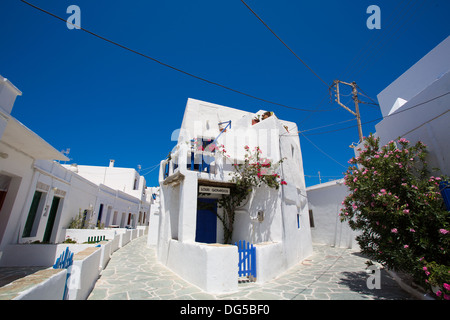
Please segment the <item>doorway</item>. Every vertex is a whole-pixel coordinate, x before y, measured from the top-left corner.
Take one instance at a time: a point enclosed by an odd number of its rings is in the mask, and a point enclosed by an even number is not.
[[[45,231],[43,239],[43,242],[50,242],[52,235],[55,221],[58,211],[59,205],[61,198],[55,196],[53,199],[49,214]]]
[[[217,199],[198,198],[197,207],[196,230],[196,236],[195,241],[205,243],[217,243]]]

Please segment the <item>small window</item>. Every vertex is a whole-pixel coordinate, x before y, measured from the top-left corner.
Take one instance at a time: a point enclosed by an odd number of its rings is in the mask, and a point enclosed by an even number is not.
[[[300,215],[301,214],[297,213],[297,228],[300,229]]]

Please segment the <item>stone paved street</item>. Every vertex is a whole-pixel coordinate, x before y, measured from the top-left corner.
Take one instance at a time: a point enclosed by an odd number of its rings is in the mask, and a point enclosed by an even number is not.
[[[143,236],[134,240],[114,253],[109,263],[102,273],[88,299],[97,300],[187,299],[200,300],[212,299],[247,300],[303,300],[307,299],[324,300],[373,300],[377,299],[390,300],[398,300],[413,299],[410,295],[401,289],[393,279],[382,269],[381,274],[381,289],[369,289],[366,283],[369,276],[365,269],[366,258],[362,257],[357,251],[346,249],[334,248],[323,245],[315,245],[313,255],[306,260],[293,267],[275,279],[264,284],[248,283],[239,284],[239,289],[236,293],[212,295],[207,293],[183,280],[157,261],[155,249],[147,247],[146,243],[147,237]]]

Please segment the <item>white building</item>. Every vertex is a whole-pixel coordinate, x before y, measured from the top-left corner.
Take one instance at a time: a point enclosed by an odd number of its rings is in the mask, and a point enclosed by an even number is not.
[[[428,161],[430,169],[434,167],[440,168],[440,174],[450,175],[450,140],[448,136],[450,124],[450,37],[449,36],[386,88],[377,96],[384,119],[375,126],[377,135],[380,139],[380,144],[383,145],[400,137],[406,138],[413,144],[420,140],[427,145],[428,154]]]
[[[22,94],[10,81],[0,76],[0,265],[5,265],[9,255],[8,249],[12,244],[38,242],[59,243],[65,240],[65,230],[73,219],[81,213],[86,226],[95,227],[100,224],[109,226],[114,224],[118,227],[147,225],[150,203],[146,200],[145,189],[145,179],[139,176],[134,169],[118,168],[100,168],[106,174],[101,181],[92,181],[79,174],[78,170],[84,171],[90,167],[71,165],[64,166],[54,160],[66,161],[70,160],[46,142],[36,134],[10,115],[16,96]]]
[[[381,146],[400,137],[407,138],[413,145],[418,141],[424,142],[429,152],[427,161],[430,169],[436,167],[441,170],[432,174],[439,175],[450,175],[450,140],[448,136],[450,127],[450,37],[447,38],[404,73],[378,95],[378,99],[384,119],[375,126],[376,130],[375,136],[379,137]],[[350,230],[347,223],[342,224],[338,217],[341,204],[348,192],[346,187],[338,182],[334,181],[307,188],[309,208],[313,211],[314,221],[314,227],[312,231],[313,242],[344,247],[353,247],[357,245],[353,239],[357,235]],[[363,149],[362,144],[354,148],[357,157],[359,148]]]
[[[258,146],[262,151],[262,156],[276,162],[285,157],[278,174],[288,183],[277,190],[264,187],[254,190],[248,200],[236,213],[232,243],[239,240],[245,240],[256,245],[256,259],[257,281],[263,282],[278,275],[300,261],[312,254],[311,236],[300,143],[296,123],[280,120],[273,116],[252,125],[255,114],[189,98],[179,134],[178,143],[171,153],[171,158],[162,161],[159,175],[161,209],[157,250],[159,261],[190,282],[209,292],[237,291],[238,275],[238,258],[236,246],[223,244],[223,227],[215,213],[222,214],[221,208],[217,207],[217,199],[222,196],[219,192],[208,195],[200,194],[199,187],[208,187],[222,188],[222,193],[233,186],[229,173],[234,170],[232,164],[236,162],[244,162],[245,145],[252,149]],[[192,138],[206,145],[213,141],[225,147],[227,158],[218,153],[198,150],[191,143]],[[198,208],[198,203],[209,203],[209,209],[205,210]],[[260,111],[255,115],[261,115],[265,111]]]
[[[158,241],[159,234],[160,208],[160,187],[148,187],[146,193],[147,191],[147,201],[150,202],[150,214],[149,219],[148,240],[148,244],[153,245],[157,245]]]
[[[340,179],[308,187],[306,190],[308,199],[308,204],[311,222],[312,243],[317,244],[323,244],[335,247],[348,248],[359,248],[355,238],[357,233],[350,228],[347,222],[341,222],[339,215],[343,199],[349,194],[348,189],[343,183],[345,179]]]
[[[54,184],[50,183],[40,170],[35,168],[37,159],[48,160],[62,160],[67,161],[68,159],[33,132],[18,121],[10,114],[17,95],[21,95],[20,91],[8,80],[0,76],[0,260],[5,244],[16,243],[23,233],[28,234],[39,234],[44,238],[54,238],[54,226],[57,213],[61,209],[60,200],[64,198],[66,190],[66,182],[65,177],[57,178]],[[34,190],[41,190],[40,195],[46,193],[46,202],[39,207],[42,213],[39,224],[24,221],[24,216],[30,207],[34,197],[36,197],[35,204],[40,199],[39,194]],[[54,177],[58,176],[57,172]]]
[[[96,217],[97,221],[107,227],[112,226],[123,227],[128,226],[133,227],[147,225],[149,220],[150,204],[147,198],[145,178],[132,168],[123,168],[114,166],[115,161],[111,159],[108,167],[97,166],[79,165],[74,164],[64,166],[75,172],[82,177],[99,186],[99,199],[96,205]],[[115,200],[106,200],[113,195]]]

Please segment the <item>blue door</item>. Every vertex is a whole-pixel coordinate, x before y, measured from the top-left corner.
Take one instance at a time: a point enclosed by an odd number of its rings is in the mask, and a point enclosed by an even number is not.
[[[217,215],[216,217],[217,209],[217,199],[207,199],[199,198],[197,204],[196,234],[195,242],[210,243],[216,243],[217,235]]]

